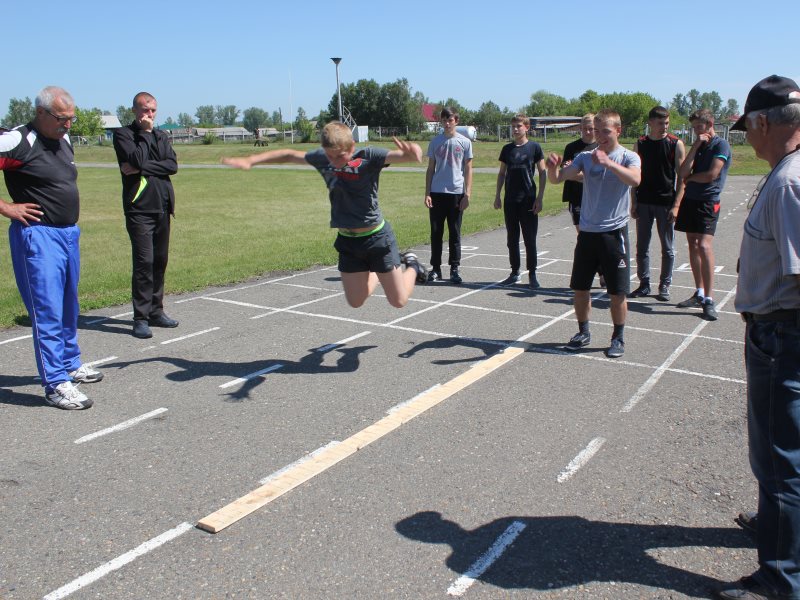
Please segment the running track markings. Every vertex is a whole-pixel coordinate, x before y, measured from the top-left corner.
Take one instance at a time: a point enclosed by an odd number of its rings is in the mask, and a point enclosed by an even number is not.
[[[346,439],[336,446],[323,450],[316,456],[285,472],[263,485],[198,521],[197,527],[213,533],[220,531],[309,480],[452,396],[524,353],[526,346],[523,341],[573,314],[571,306],[568,311],[526,334],[501,351],[475,364],[462,374],[417,396],[415,400],[398,409]]]
[[[235,287],[211,293],[175,301],[175,304],[179,304],[203,299],[206,300],[211,297],[263,286],[284,281],[304,275],[307,275],[322,272],[329,270],[328,267],[311,271],[306,271],[279,278],[263,281],[253,284],[249,284]]]
[[[256,377],[281,369],[285,365],[279,364],[275,364],[260,370],[243,376],[243,377],[232,380],[219,386],[219,388],[225,389],[245,382]]]
[[[495,541],[490,548],[473,563],[466,572],[453,583],[447,590],[447,594],[453,596],[462,596],[472,585],[503,553],[516,539],[527,526],[521,521],[514,521],[508,527]]]
[[[121,313],[116,315],[108,316],[103,317],[87,321],[87,325],[92,325],[100,323],[105,321],[117,319],[121,319],[121,318],[133,315],[132,311]]]
[[[340,346],[346,345],[348,343],[372,333],[371,331],[365,331],[360,333],[333,343],[325,345],[316,349],[315,352],[326,352]]]
[[[17,337],[2,341],[0,341],[0,345],[2,345],[26,339],[33,338],[32,334],[27,334],[29,335],[25,335]]]
[[[192,525],[184,522],[172,529],[165,532],[160,535],[145,542],[136,548],[104,564],[50,593],[44,596],[43,600],[59,600],[66,597],[76,591],[91,584],[109,573],[122,567],[139,557],[183,534],[192,529]]]
[[[558,484],[566,481],[570,478],[594,456],[598,452],[605,442],[605,438],[597,437],[590,441],[586,448],[581,451],[567,466],[557,477]]]
[[[221,327],[215,327],[200,331],[174,338],[163,341],[159,344],[164,345],[169,344],[187,339],[198,336],[204,334],[219,330]]]
[[[160,408],[145,414],[128,420],[116,425],[96,432],[82,437],[74,441],[75,444],[79,444],[84,443],[105,435],[129,428],[141,422],[154,417],[167,411],[168,409],[164,408]]]
[[[631,398],[627,402],[620,411],[622,412],[630,412],[658,382],[662,376],[675,361],[696,338],[699,333],[710,323],[705,320],[698,324],[695,328],[662,364],[656,370]],[[736,288],[734,287],[719,304],[720,308],[726,304],[736,294]]]

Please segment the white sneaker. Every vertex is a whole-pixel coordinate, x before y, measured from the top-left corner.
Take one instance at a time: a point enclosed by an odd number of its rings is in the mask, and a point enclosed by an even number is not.
[[[90,408],[93,403],[86,395],[79,391],[77,387],[70,380],[56,385],[50,393],[46,393],[46,402],[51,405],[66,410],[81,410]]]
[[[101,381],[104,377],[103,373],[98,370],[93,368],[89,365],[83,364],[76,370],[68,373],[74,383],[93,383]]]

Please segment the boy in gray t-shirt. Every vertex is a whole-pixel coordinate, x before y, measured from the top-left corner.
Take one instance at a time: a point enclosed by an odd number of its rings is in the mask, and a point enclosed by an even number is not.
[[[618,141],[621,130],[620,114],[610,110],[602,110],[594,116],[594,129],[597,148],[593,151],[580,153],[569,166],[561,168],[562,158],[556,153],[551,154],[547,162],[548,179],[554,184],[583,175],[583,190],[580,226],[573,264],[570,286],[574,291],[574,306],[580,331],[565,345],[567,350],[577,350],[590,343],[589,322],[591,308],[590,291],[595,272],[601,267],[606,280],[614,329],[610,346],[606,352],[608,357],[617,358],[624,354],[623,332],[627,314],[626,296],[629,290],[629,266],[630,258],[627,227],[630,203],[630,187],[639,185],[641,177],[641,163],[638,155],[622,147]]]
[[[425,204],[429,209],[431,232],[431,269],[428,279],[429,283],[442,279],[441,267],[444,226],[446,221],[448,228],[450,276],[451,283],[461,284],[462,280],[459,270],[461,255],[461,225],[463,213],[468,206],[472,185],[472,145],[470,140],[457,132],[458,114],[449,107],[444,107],[439,116],[444,131],[429,143],[427,155],[429,160],[426,175]]]
[[[273,150],[241,158],[222,158],[224,164],[246,170],[257,164],[284,163],[314,166],[324,179],[328,188],[331,205],[331,227],[339,229],[334,246],[339,253],[339,269],[347,303],[354,307],[361,307],[380,281],[390,305],[401,309],[406,305],[417,281],[427,281],[427,273],[412,252],[401,256],[391,225],[383,219],[378,204],[378,181],[381,170],[388,162],[421,162],[422,151],[418,144],[393,139],[397,149],[389,151],[370,147],[357,150],[350,129],[342,123],[332,121],[323,128],[321,136],[321,148],[306,153],[290,149]],[[400,264],[405,264],[407,269],[401,269]]]

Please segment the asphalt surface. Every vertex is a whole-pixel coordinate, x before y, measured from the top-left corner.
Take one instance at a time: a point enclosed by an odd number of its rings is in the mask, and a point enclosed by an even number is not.
[[[732,522],[739,511],[756,507],[756,485],[747,467],[742,322],[733,309],[736,263],[746,200],[758,177],[729,177],[723,211],[716,237],[718,322],[705,322],[698,311],[674,306],[693,293],[684,237],[680,233],[671,302],[646,298],[629,304],[625,357],[613,361],[603,355],[612,331],[607,299],[600,288],[593,289],[592,344],[574,355],[561,348],[576,330],[568,285],[575,231],[567,214],[541,219],[539,233],[539,291],[495,285],[509,274],[504,230],[465,238],[462,286],[441,283],[418,286],[408,307],[394,310],[379,293],[358,310],[346,306],[335,267],[320,268],[167,299],[167,312],[182,322],[177,330],[155,329],[152,341],[132,338],[129,306],[82,314],[80,340],[85,362],[99,361],[105,380],[81,387],[96,403],[89,411],[67,412],[44,405],[27,328],[0,331],[0,437],[0,598],[499,598],[703,598],[718,581],[732,581],[756,569],[754,543]],[[456,380],[468,383],[428,410],[216,535],[194,527],[197,521],[261,486],[265,478],[382,420],[394,406],[427,397]],[[656,279],[660,253],[655,232],[650,258]]]

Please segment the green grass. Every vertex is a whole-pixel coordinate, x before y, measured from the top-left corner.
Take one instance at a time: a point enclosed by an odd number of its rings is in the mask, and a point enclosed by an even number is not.
[[[272,144],[267,148],[254,148],[252,143],[218,143],[209,145],[195,144],[178,144],[174,145],[180,164],[218,164],[223,156],[242,156],[265,150],[289,147],[302,151],[306,151],[318,147],[318,144]],[[733,162],[728,174],[735,175],[760,175],[769,171],[766,163],[756,158],[750,145],[735,145],[733,149]],[[474,167],[497,167],[499,154],[504,142],[474,142]],[[113,148],[109,146],[80,146],[76,149],[76,160],[79,164],[89,162],[116,164]],[[556,141],[551,141],[541,144],[546,155],[552,152],[562,153],[566,143],[576,138],[559,137]],[[392,142],[378,142],[373,145],[389,148],[393,146]],[[632,149],[634,140],[625,138],[624,145]],[[427,142],[421,142],[423,153],[427,150]]]
[[[167,275],[167,293],[178,293],[245,280],[264,274],[335,264],[337,258],[332,246],[335,235],[328,226],[330,209],[324,184],[318,174],[311,170],[285,170],[257,169],[247,172],[224,169],[183,169],[173,178],[178,201],[171,242],[170,263]],[[81,198],[82,259],[80,301],[82,310],[130,303],[130,245],[122,216],[120,178],[117,169],[81,167],[78,175]],[[388,170],[381,175],[381,207],[395,230],[402,249],[429,242],[428,213],[423,204],[424,176],[421,172],[404,172]],[[503,214],[492,208],[496,182],[496,174],[475,173],[472,203],[461,228],[465,234],[503,227]],[[0,245],[0,328],[22,322],[26,314],[15,285],[7,242]],[[250,154],[254,149],[250,144],[176,145],[179,161],[185,164],[214,164],[223,156]],[[767,164],[755,159],[750,146],[735,146],[731,174],[765,174]],[[482,142],[475,144],[475,166],[495,167],[502,143]],[[76,147],[76,161],[115,163],[112,147]],[[561,186],[547,186],[543,214],[555,214],[564,208],[560,200]],[[545,145],[545,152],[563,150],[563,140]],[[8,199],[4,185],[0,184],[0,198]],[[317,146],[296,144],[297,150]]]

